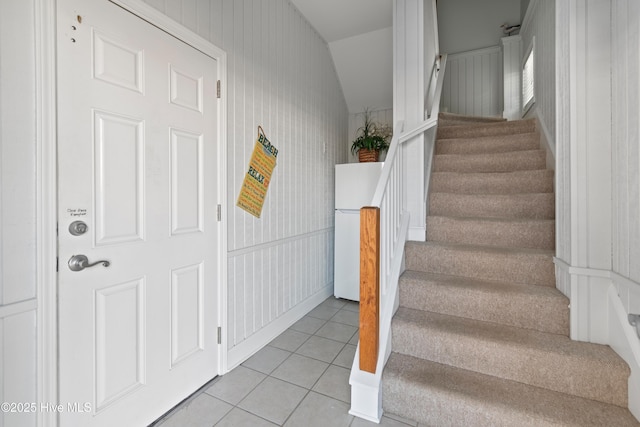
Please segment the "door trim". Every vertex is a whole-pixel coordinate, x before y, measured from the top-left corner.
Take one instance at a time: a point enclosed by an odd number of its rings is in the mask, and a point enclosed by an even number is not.
[[[57,7],[56,0],[42,0],[35,3],[36,94],[37,172],[36,205],[37,246],[36,250],[38,315],[37,324],[37,397],[39,402],[58,402],[57,279],[57,170],[56,156],[57,150],[56,95],[56,19]],[[140,0],[105,0],[116,4],[212,58],[216,60],[218,77],[221,89],[217,115],[218,161],[218,174],[217,203],[224,207],[227,199],[227,175],[226,158],[227,110],[226,100],[227,60],[225,51]],[[218,224],[218,309],[218,325],[222,328],[221,344],[218,348],[218,373],[227,373],[227,236],[226,217],[224,212]],[[54,410],[38,413],[37,422],[38,427],[55,427],[59,424]]]

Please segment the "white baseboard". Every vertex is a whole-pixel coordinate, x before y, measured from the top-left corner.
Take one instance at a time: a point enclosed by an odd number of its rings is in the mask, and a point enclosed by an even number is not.
[[[426,241],[426,227],[424,226],[420,226],[416,227],[410,227],[408,231],[407,240],[412,241],[418,241],[422,242]]]
[[[242,363],[266,345],[330,296],[333,295],[333,284],[327,286],[291,309],[240,343],[229,350],[227,356],[227,369],[226,373]]]

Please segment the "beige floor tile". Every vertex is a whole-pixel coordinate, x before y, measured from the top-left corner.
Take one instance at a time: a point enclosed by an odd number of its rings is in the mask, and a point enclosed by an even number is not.
[[[269,374],[287,358],[292,353],[287,351],[270,346],[266,346],[243,363],[242,366],[267,374]]]
[[[359,337],[359,332],[356,332],[353,337],[349,340],[349,344],[356,345],[356,346],[358,345]]]
[[[299,354],[326,362],[331,363],[343,348],[345,344],[325,338],[316,336],[312,336],[295,352]]]
[[[318,360],[296,354],[293,354],[276,369],[272,372],[271,376],[294,384],[309,389],[314,385],[326,370],[329,364]]]
[[[345,403],[311,391],[287,421],[285,427],[345,427],[349,426],[353,418],[348,412],[349,406]]]
[[[313,387],[312,390],[342,401],[346,403],[350,403],[351,393],[351,388],[349,384],[350,369],[343,368],[335,365],[331,365],[320,378]]]
[[[247,411],[253,414],[277,424],[282,424],[296,408],[308,392],[308,390],[275,378],[269,377],[260,384],[244,399],[240,403],[238,407]]]
[[[262,381],[266,378],[265,374],[256,371],[243,366],[239,366],[223,376],[204,392],[218,398],[235,406],[258,385]]]
[[[332,321],[329,321],[317,331],[315,335],[341,342],[347,343],[353,336],[358,329],[359,328],[355,327],[341,323],[337,323]]]
[[[334,358],[333,364],[339,366],[349,369],[351,369],[355,355],[357,347],[355,345],[347,344],[341,351],[335,359]]]
[[[238,408],[233,408],[215,427],[268,427],[277,426],[277,425],[250,413]]]
[[[339,310],[339,309],[329,306],[325,306],[321,304],[314,309],[310,312],[308,314],[309,317],[314,317],[323,320],[327,320],[334,316]]]
[[[313,334],[325,324],[326,320],[316,318],[316,317],[305,316],[293,325],[292,325],[290,329],[301,332],[309,334]]]
[[[353,301],[348,301],[343,308],[345,310],[353,311],[357,313],[359,312],[359,302]]]
[[[342,309],[331,318],[330,321],[335,322],[341,323],[356,327],[359,327],[359,313],[357,312]]]
[[[202,393],[179,409],[163,422],[156,425],[159,427],[209,427],[215,424],[227,414],[234,406],[213,397],[207,394]]]
[[[293,352],[299,348],[311,335],[291,329],[284,330],[284,332],[269,343],[273,347],[274,347]]]
[[[333,297],[329,297],[319,305],[324,306],[340,309],[344,307],[347,302],[346,300]]]

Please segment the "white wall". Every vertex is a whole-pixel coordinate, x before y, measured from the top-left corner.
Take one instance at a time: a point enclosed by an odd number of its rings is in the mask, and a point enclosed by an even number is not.
[[[502,51],[500,46],[496,46],[457,54],[449,55],[447,59],[447,64],[441,99],[441,111],[474,116],[501,116],[503,111],[503,76]]]
[[[612,130],[611,135],[612,149],[611,162],[612,176],[611,180],[612,188],[612,275],[615,292],[620,299],[623,317],[630,313],[640,314],[640,231],[640,32],[640,3],[635,0],[613,0],[611,12],[611,32]],[[623,336],[618,341],[610,337],[612,347],[622,354],[632,368],[632,375],[630,381],[629,400],[631,409],[636,417],[640,419],[640,340],[635,330],[629,328],[622,319],[623,326],[617,336]]]
[[[612,156],[613,184],[613,225],[615,232],[613,236],[613,271],[640,284],[640,218],[640,60],[640,34],[637,30],[640,26],[640,3],[634,0],[617,0],[613,2],[612,27],[612,96],[613,100],[612,111],[612,139],[613,151]],[[640,313],[640,289],[631,296],[630,307],[634,313]]]
[[[228,192],[227,221],[229,229],[229,346],[233,349],[247,344],[228,361],[237,363],[312,307],[332,292],[333,192],[333,165],[346,160],[347,110],[327,46],[286,0],[239,1],[155,0],[153,5],[229,52]],[[0,401],[5,402],[38,402],[36,337],[37,333],[36,265],[38,238],[36,234],[37,156],[36,56],[35,0],[0,2],[0,175],[0,379]],[[262,125],[280,154],[262,218],[258,221],[234,206],[255,139],[257,124]],[[8,414],[1,412],[0,426],[36,426],[36,413]]]
[[[228,367],[239,363],[273,338],[319,301],[333,292],[333,224],[334,164],[346,162],[347,108],[327,45],[293,6],[286,0],[210,0],[147,0],[151,5],[225,50],[228,55],[228,204],[226,208],[228,228]],[[280,151],[261,218],[256,219],[235,206],[236,201],[256,138],[258,125],[262,126],[268,138]]]
[[[484,0],[480,1],[458,0],[439,0],[437,5],[440,46],[440,52],[450,54],[463,52],[491,46],[499,45],[501,37],[505,36],[500,26],[505,23],[512,25],[521,23],[521,0]]]
[[[557,287],[571,299],[571,338],[609,345],[630,365],[629,394],[629,410],[640,419],[640,342],[635,330],[628,324],[627,313],[640,313],[640,269],[637,262],[640,252],[640,152],[639,148],[640,84],[640,35],[637,30],[640,23],[640,4],[634,0],[573,0],[557,3],[539,0],[540,6],[555,7],[556,27],[556,120],[557,174],[556,178],[557,224]],[[531,0],[530,10],[536,6],[536,0]]]
[[[393,60],[392,49],[393,36],[391,27],[382,29],[339,40],[329,43],[329,47],[339,76],[350,114],[361,112],[366,108],[378,110],[391,108],[393,103],[393,81],[392,64]]]
[[[0,390],[0,402],[36,402],[36,209],[35,194],[36,188],[35,69],[34,62],[35,54],[34,1],[4,2],[0,3],[0,271],[0,377],[3,381]],[[6,413],[2,411],[0,415],[0,426],[25,426],[36,425],[36,416],[32,413]]]
[[[535,36],[535,51],[534,72],[536,85],[535,90],[535,103],[526,116],[536,115],[542,125],[542,129],[550,145],[550,149],[555,153],[556,109],[556,36],[555,1],[545,0],[532,0],[523,22],[520,34],[522,39],[522,52],[526,54]]]

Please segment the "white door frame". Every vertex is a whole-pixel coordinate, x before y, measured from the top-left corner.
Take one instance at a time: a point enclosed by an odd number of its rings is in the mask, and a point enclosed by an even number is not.
[[[37,237],[36,259],[38,316],[37,321],[37,402],[58,403],[57,287],[57,167],[56,163],[57,147],[56,102],[56,0],[40,0],[35,2],[36,93],[37,171],[36,205]],[[218,107],[217,128],[218,148],[218,203],[224,207],[227,199],[226,136],[227,128],[226,77],[227,63],[225,51],[140,0],[102,0],[112,2],[216,60],[222,101]],[[218,371],[225,374],[227,370],[227,287],[227,233],[225,209],[221,209],[222,215],[219,225],[218,268],[218,323],[222,329]],[[37,425],[43,427],[57,427],[57,414],[53,411],[38,413]]]

